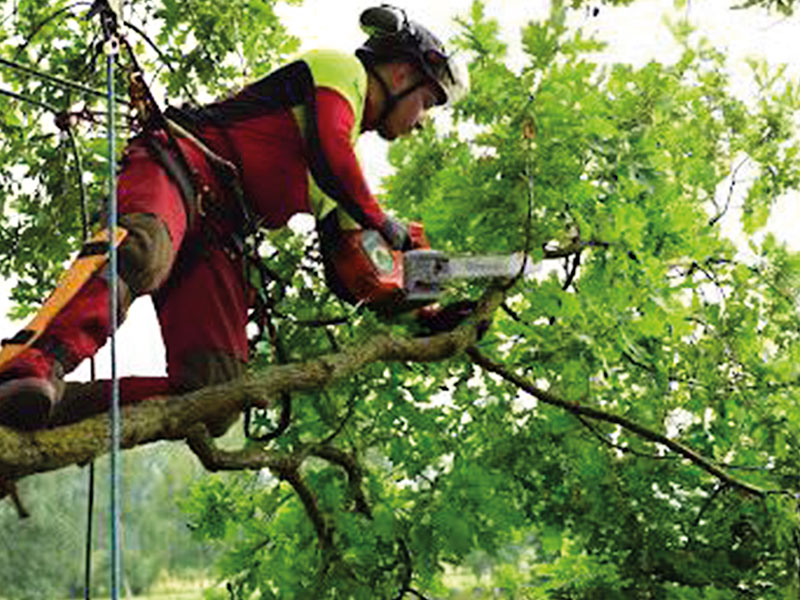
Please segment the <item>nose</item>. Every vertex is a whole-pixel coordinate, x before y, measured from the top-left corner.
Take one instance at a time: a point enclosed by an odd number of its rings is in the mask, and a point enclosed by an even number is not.
[[[426,125],[430,122],[431,118],[426,112],[423,112],[418,118],[413,127],[416,130],[420,130],[424,129]]]

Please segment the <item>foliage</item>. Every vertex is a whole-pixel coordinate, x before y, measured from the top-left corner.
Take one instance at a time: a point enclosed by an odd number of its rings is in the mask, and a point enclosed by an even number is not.
[[[797,255],[762,231],[779,197],[800,184],[794,116],[800,104],[798,88],[762,63],[752,64],[760,92],[749,104],[731,95],[724,54],[696,36],[686,22],[672,24],[683,53],[678,63],[599,67],[591,57],[600,44],[567,27],[563,4],[556,2],[549,19],[524,25],[521,38],[527,63],[518,73],[510,69],[496,27],[476,1],[455,43],[470,57],[474,92],[443,122],[393,146],[390,157],[397,172],[386,181],[386,203],[407,219],[422,219],[435,246],[456,252],[499,253],[528,248],[536,261],[560,254],[539,277],[517,281],[488,333],[468,356],[441,363],[372,364],[348,381],[320,392],[293,392],[291,427],[268,445],[251,441],[235,458],[256,472],[211,476],[195,483],[181,504],[196,536],[219,551],[218,573],[233,598],[358,598],[447,597],[452,569],[469,568],[506,597],[548,599],[663,598],[681,600],[796,597],[800,592],[796,493],[799,485]],[[305,237],[283,231],[271,233],[274,301],[270,338],[258,342],[255,370],[278,361],[299,361],[360,344],[389,328],[407,334],[404,324],[386,325],[367,313],[342,307],[322,291],[315,245]],[[74,213],[75,198],[55,195],[59,151],[53,134],[39,157],[29,142],[48,131],[14,103],[2,109],[4,196],[12,207],[0,266],[37,294],[74,239],[43,236],[56,214]],[[238,43],[246,65],[263,51],[236,37],[234,27],[211,34],[201,28],[211,22],[176,3],[145,12],[164,20],[161,41],[175,48],[201,30],[216,58]],[[217,90],[204,62],[171,55],[177,71],[162,74],[168,92]],[[42,32],[38,48],[54,68],[83,55],[79,45],[63,50]],[[745,252],[719,232],[741,202],[741,226],[748,237]],[[195,3],[220,23],[239,15],[225,4]],[[14,180],[12,165],[22,163],[38,185],[32,193]],[[55,104],[59,94],[13,80],[25,92]],[[254,415],[254,429],[272,429],[279,416],[273,412]],[[242,72],[217,59],[223,82],[233,82]],[[721,470],[675,449],[691,447]],[[87,174],[103,164],[99,154],[87,157]],[[479,287],[463,286],[453,296],[478,295]],[[39,259],[41,273],[26,272],[32,255]],[[483,360],[500,366],[491,374],[476,365]],[[282,32],[268,47],[289,43]],[[33,5],[19,2],[22,16]]]
[[[758,8],[788,16],[793,15],[796,4],[796,0],[741,0],[737,2],[730,2],[731,9],[747,9]],[[636,0],[568,0],[567,4],[573,8],[584,7],[595,11],[599,11],[598,5],[602,4],[618,6],[625,6],[633,3]],[[673,0],[675,6],[682,8],[692,1],[690,0]]]

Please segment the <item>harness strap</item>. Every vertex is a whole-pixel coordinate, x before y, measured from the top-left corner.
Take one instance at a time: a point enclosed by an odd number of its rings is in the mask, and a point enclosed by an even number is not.
[[[367,70],[379,83],[382,89],[385,99],[383,108],[377,120],[378,125],[382,124],[388,117],[400,101],[427,83],[425,80],[421,80],[411,86],[405,90],[397,94],[392,93],[384,78],[371,66],[366,66]]]
[[[346,213],[364,228],[374,228],[375,224],[370,222],[362,207],[354,201],[332,168],[322,146],[317,119],[316,86],[311,69],[306,61],[298,60],[283,67],[246,87],[233,98],[201,107],[166,108],[165,113],[169,118],[190,131],[198,131],[207,126],[219,127],[224,133],[231,124],[276,111],[300,106],[304,108],[304,122],[307,164],[315,182],[322,191],[344,209]]]
[[[129,79],[129,93],[150,152],[163,167],[179,188],[184,203],[187,219],[187,229],[190,229],[198,212],[197,207],[198,202],[195,182],[187,159],[168,126],[165,116],[144,79],[144,73],[129,43],[122,38],[132,64]],[[157,131],[163,131],[166,137],[166,146],[153,134]]]
[[[169,151],[156,135],[149,134],[145,139],[148,151],[159,163],[178,188],[185,207],[188,229],[193,224],[198,212],[198,197],[196,193],[192,173],[188,171],[185,162],[176,157],[174,152]]]

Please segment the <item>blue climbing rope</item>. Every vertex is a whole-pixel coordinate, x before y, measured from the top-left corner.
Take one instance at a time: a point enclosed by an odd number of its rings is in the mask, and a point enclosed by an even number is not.
[[[119,384],[116,369],[116,333],[118,326],[118,253],[114,242],[118,219],[116,175],[116,149],[114,67],[119,48],[119,41],[117,35],[117,15],[106,0],[98,0],[95,4],[98,8],[105,38],[104,49],[106,56],[107,96],[107,128],[109,195],[108,200],[109,274],[110,299],[109,303],[110,323],[110,353],[111,373],[110,460],[111,570],[111,600],[119,600],[119,592],[122,578],[120,533],[121,529],[120,498],[121,480],[120,476],[121,450],[121,422]]]

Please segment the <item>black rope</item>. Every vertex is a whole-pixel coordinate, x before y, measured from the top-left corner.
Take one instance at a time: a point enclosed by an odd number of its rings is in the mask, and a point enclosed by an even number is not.
[[[124,25],[139,35],[156,53],[162,63],[173,75],[177,74],[175,70],[170,63],[166,56],[152,39],[147,35],[145,31],[128,21],[124,21]],[[192,104],[196,105],[198,103],[196,99],[190,91],[184,82],[181,87],[182,90]]]
[[[0,88],[0,94],[25,102],[26,102],[57,114],[59,113],[59,109],[47,103],[13,91],[2,88]]]
[[[94,89],[76,82],[52,75],[21,63],[0,57],[0,64],[10,68],[38,78],[52,84],[93,96],[105,99],[107,95],[103,92]],[[119,105],[130,106],[130,102],[116,95],[114,99]]]
[[[68,113],[61,112],[56,119],[56,125],[68,135],[74,159],[80,197],[80,207],[83,245],[85,246],[90,236],[88,201],[85,185],[83,179],[83,170],[81,157],[77,141],[73,132]],[[91,594],[93,521],[95,497],[95,464],[93,460],[89,464],[89,472],[88,489],[84,567],[84,600],[90,600]],[[96,362],[93,355],[90,359],[90,381],[96,381]]]

